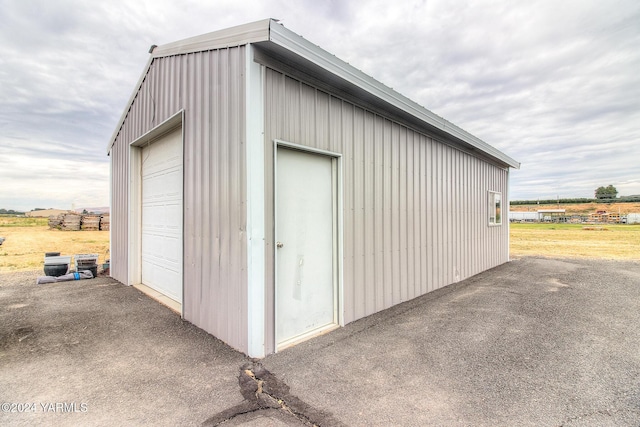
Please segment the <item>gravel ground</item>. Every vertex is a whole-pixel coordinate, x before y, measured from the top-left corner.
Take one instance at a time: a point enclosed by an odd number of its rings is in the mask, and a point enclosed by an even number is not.
[[[214,414],[243,401],[238,386],[238,369],[247,359],[215,338],[181,319],[177,314],[138,291],[107,277],[42,285],[36,285],[36,277],[43,272],[0,273],[0,403],[22,404],[21,412],[0,411],[0,426],[50,425],[55,426],[198,425]]]
[[[258,361],[248,359],[134,289],[105,277],[81,281],[36,286],[37,272],[0,273],[0,402],[37,403],[36,411],[24,413],[0,412],[0,425],[167,425],[259,425],[390,426],[640,426],[640,262],[552,259],[525,257],[371,316]],[[76,411],[45,411],[47,404],[64,402],[77,404]]]
[[[289,386],[292,393],[312,406],[329,410],[346,425],[477,426],[640,426],[640,263],[596,260],[571,260],[522,258],[351,324],[332,333],[304,343],[264,359],[264,366]]]

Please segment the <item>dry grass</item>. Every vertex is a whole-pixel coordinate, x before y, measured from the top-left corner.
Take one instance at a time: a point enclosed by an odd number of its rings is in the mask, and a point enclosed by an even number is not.
[[[43,268],[43,260],[45,252],[61,252],[61,255],[69,255],[89,253],[94,253],[99,255],[98,263],[102,263],[109,258],[108,252],[109,246],[109,231],[70,231],[50,230],[47,225],[47,219],[30,218],[0,217],[0,236],[5,237],[5,241],[0,247],[0,272],[10,271],[35,270]]]
[[[578,224],[525,224],[515,223],[511,225],[511,256],[529,256],[597,258],[632,260],[640,261],[640,225],[620,225],[608,224],[601,226],[585,226]],[[0,271],[16,271],[42,269],[44,252],[61,252],[64,256],[82,253],[95,253],[99,255],[99,264],[109,258],[109,231],[68,231],[50,230],[46,224],[46,219],[0,217],[0,235],[7,239],[0,247]]]
[[[510,250],[512,256],[525,256],[532,255],[537,256],[591,258],[630,260],[640,260],[640,225],[606,224],[599,226],[584,226],[580,224],[556,224],[514,223],[510,225]]]

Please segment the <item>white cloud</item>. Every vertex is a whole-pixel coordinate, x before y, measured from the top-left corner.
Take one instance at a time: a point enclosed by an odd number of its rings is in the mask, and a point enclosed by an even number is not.
[[[0,155],[4,166],[0,174],[0,208],[27,209],[75,203],[80,193],[88,205],[100,206],[108,203],[108,160],[104,149],[147,59],[150,46],[269,17],[281,19],[285,26],[522,162],[522,170],[512,172],[512,198],[589,197],[597,186],[614,184],[622,194],[640,194],[640,171],[634,160],[640,158],[639,130],[640,106],[640,3],[629,0],[606,2],[581,0],[521,2],[469,1],[291,1],[280,0],[239,2],[228,0],[212,2],[188,1],[40,1],[0,0],[0,126]],[[69,171],[86,178],[84,189],[74,187],[67,178]]]

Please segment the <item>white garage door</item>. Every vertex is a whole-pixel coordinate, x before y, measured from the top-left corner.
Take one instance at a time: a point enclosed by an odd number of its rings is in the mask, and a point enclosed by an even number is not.
[[[141,239],[142,283],[181,303],[182,299],[182,238],[183,186],[182,129],[178,128],[146,146],[142,150],[141,162],[142,180],[142,224]]]

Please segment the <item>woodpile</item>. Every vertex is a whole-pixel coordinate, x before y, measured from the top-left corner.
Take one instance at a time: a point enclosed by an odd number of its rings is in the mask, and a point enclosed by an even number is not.
[[[62,221],[61,230],[76,231],[80,230],[81,215],[73,214],[65,214]]]
[[[83,215],[72,213],[67,213],[59,215],[50,216],[48,222],[49,228],[67,231],[77,231],[81,230],[88,231],[96,231],[101,230],[108,231],[110,226],[110,218],[109,214],[100,215],[94,214],[89,214]]]
[[[100,230],[105,231],[109,231],[110,229],[110,215],[108,214],[103,214],[100,218]]]
[[[53,228],[57,229],[61,229],[62,225],[62,222],[64,218],[64,214],[60,215],[55,215],[49,216],[48,222],[48,226],[53,229]]]
[[[82,215],[81,218],[81,230],[92,231],[99,231],[100,215]]]

